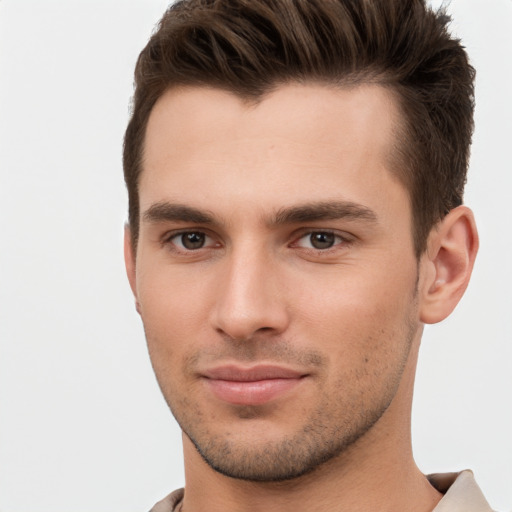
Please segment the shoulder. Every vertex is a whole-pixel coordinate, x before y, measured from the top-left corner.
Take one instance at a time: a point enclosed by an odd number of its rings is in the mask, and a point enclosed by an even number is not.
[[[160,501],[154,505],[150,512],[175,512],[176,506],[180,503],[183,498],[184,493],[184,489],[181,488],[176,490]]]

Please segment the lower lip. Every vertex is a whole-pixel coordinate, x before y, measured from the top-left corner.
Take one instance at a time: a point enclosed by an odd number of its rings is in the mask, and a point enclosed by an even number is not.
[[[260,405],[280,397],[296,387],[302,382],[302,378],[277,378],[250,382],[240,381],[233,381],[210,379],[205,379],[214,395],[221,400],[236,405]]]

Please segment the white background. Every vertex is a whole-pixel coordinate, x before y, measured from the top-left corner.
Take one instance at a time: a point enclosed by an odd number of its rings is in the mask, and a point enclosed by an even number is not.
[[[126,512],[147,510],[153,503],[184,483],[179,432],[159,393],[147,357],[142,329],[125,280],[122,257],[122,231],[127,206],[121,167],[122,136],[127,120],[134,62],[167,4],[164,0],[0,0],[0,512]],[[510,159],[512,140],[512,0],[454,0],[449,8],[455,19],[453,28],[463,40],[478,71],[476,130],[466,201],[475,210],[481,233],[481,250],[471,286],[456,313],[443,324],[427,328],[420,359],[413,423],[415,453],[419,466],[426,472],[471,468],[493,507],[506,512],[512,509],[512,247],[511,211],[512,169]]]

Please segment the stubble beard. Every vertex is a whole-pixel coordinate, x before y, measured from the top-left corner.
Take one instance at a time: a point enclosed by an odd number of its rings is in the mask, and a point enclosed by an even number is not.
[[[206,432],[198,433],[186,427],[182,429],[205,462],[215,471],[231,478],[254,482],[283,482],[295,479],[312,472],[326,463],[340,456],[373,426],[390,404],[386,404],[382,409],[367,417],[361,416],[357,425],[340,425],[334,428],[323,421],[319,414],[313,418],[297,433],[273,442],[266,441],[259,445],[232,442],[223,437],[210,435]]]
[[[265,439],[260,443],[237,437],[232,434],[213,432],[200,406],[184,396],[169,389],[158,379],[162,391],[172,413],[184,433],[190,440],[204,461],[215,471],[231,478],[255,482],[283,482],[298,478],[314,471],[326,463],[342,456],[353,445],[370,431],[388,409],[398,390],[418,328],[412,315],[405,318],[400,329],[392,335],[400,348],[390,366],[384,369],[381,380],[374,378],[378,388],[365,388],[369,395],[360,394],[361,369],[352,370],[341,376],[333,388],[341,390],[339,395],[323,395],[303,423],[293,432],[276,440]],[[236,408],[237,421],[255,421],[261,416],[259,406],[240,406]],[[285,360],[288,352],[295,353],[291,346],[275,344],[275,339],[270,346],[279,348],[275,360]],[[251,353],[246,360],[258,357],[254,345],[241,344],[233,350],[245,355],[244,345]],[[315,352],[305,356],[321,364],[322,355]],[[415,290],[413,302],[418,298]]]
[[[346,453],[348,449],[367,434],[387,410],[397,392],[410,350],[413,336],[412,331],[408,333],[407,349],[403,351],[401,359],[391,374],[386,374],[386,384],[380,391],[377,399],[372,398],[368,404],[358,393],[357,373],[345,375],[339,380],[338,389],[345,390],[349,381],[351,388],[346,394],[342,391],[339,396],[322,397],[315,408],[295,431],[275,440],[267,440],[263,433],[261,442],[247,440],[236,435],[213,432],[198,405],[183,397],[176,400],[176,393],[164,393],[171,411],[184,433],[191,441],[204,461],[215,471],[232,478],[255,482],[283,482],[298,478],[311,472]],[[261,416],[258,406],[240,406],[236,408],[237,421],[257,421]]]

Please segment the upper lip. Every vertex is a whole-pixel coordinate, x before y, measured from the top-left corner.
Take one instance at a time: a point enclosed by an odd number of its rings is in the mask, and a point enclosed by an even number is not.
[[[303,377],[306,373],[289,368],[273,365],[260,365],[249,367],[245,367],[237,365],[225,365],[216,367],[201,372],[204,377],[215,380],[222,380],[240,382],[251,382],[274,379],[295,379]]]

